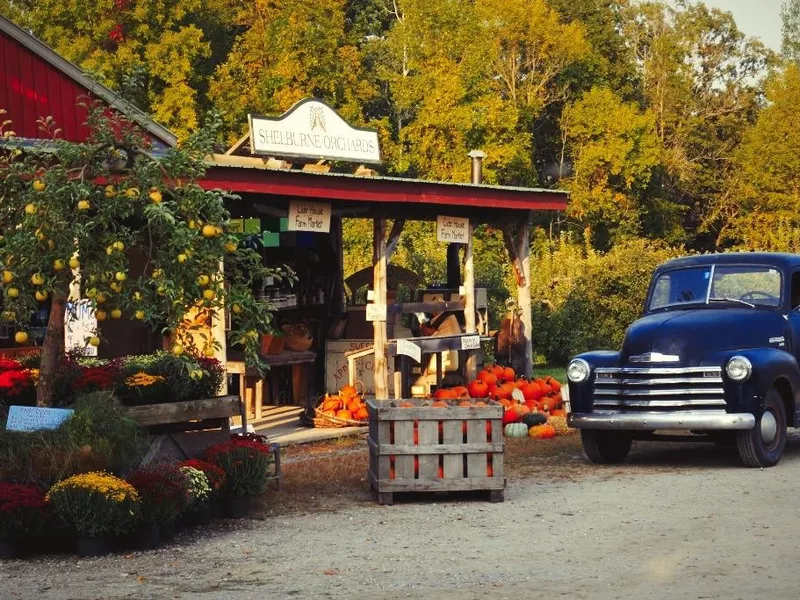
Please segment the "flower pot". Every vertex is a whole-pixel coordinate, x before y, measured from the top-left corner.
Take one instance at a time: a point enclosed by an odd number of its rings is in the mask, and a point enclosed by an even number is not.
[[[138,548],[144,550],[154,549],[159,547],[161,542],[160,531],[159,527],[145,527],[138,532],[137,541]]]
[[[225,515],[229,518],[244,518],[249,514],[251,506],[251,497],[246,495],[242,496],[233,496],[227,499],[225,510]]]
[[[18,548],[16,542],[4,541],[0,541],[0,560],[4,560],[11,559],[15,558],[18,554]]]
[[[167,542],[171,541],[174,537],[176,532],[176,527],[175,520],[173,519],[159,525],[159,532],[160,538],[162,542]]]
[[[110,552],[110,545],[108,540],[104,538],[94,538],[79,536],[77,540],[77,552],[80,557],[94,557],[106,555]]]

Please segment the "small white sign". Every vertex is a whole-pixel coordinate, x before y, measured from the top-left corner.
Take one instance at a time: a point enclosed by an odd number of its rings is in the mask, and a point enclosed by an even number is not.
[[[421,363],[421,348],[412,342],[404,339],[397,339],[397,355],[401,354],[413,358],[417,363]]]
[[[366,304],[366,320],[371,322],[378,321],[387,321],[387,304]]]
[[[287,231],[302,231],[324,233],[330,232],[331,207],[329,204],[303,201],[297,201],[290,201],[287,226]]]
[[[349,124],[324,102],[313,99],[306,99],[297,103],[279,118],[249,115],[250,127],[251,153],[270,156],[303,157],[365,163],[381,163],[377,130],[354,127]]]
[[[480,348],[480,335],[470,335],[468,336],[461,336],[461,350],[474,350]]]
[[[82,351],[87,355],[96,357],[98,349],[87,342],[89,338],[96,335],[97,327],[97,322],[94,311],[89,300],[81,300],[77,302],[69,302],[65,314],[65,350],[69,351],[73,350]]]
[[[469,218],[451,217],[439,215],[437,218],[437,241],[453,243],[468,243],[469,222]]]

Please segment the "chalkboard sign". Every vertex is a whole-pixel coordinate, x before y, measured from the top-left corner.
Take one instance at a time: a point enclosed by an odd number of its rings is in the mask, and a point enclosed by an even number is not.
[[[61,409],[19,406],[10,406],[7,420],[6,429],[16,431],[33,431],[49,429],[56,429],[75,412],[70,409]]]

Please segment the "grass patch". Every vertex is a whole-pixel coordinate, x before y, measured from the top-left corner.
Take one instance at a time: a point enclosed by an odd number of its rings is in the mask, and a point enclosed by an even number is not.
[[[532,370],[532,378],[546,378],[547,376],[551,376],[562,384],[566,383],[566,366],[540,365],[533,365]]]

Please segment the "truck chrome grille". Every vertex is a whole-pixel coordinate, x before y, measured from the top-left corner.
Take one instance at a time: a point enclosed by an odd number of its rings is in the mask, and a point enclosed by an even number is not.
[[[600,410],[611,409],[630,412],[676,410],[713,409],[718,410],[726,408],[721,367],[651,368],[622,367],[624,368],[596,368],[593,393],[594,408]]]

